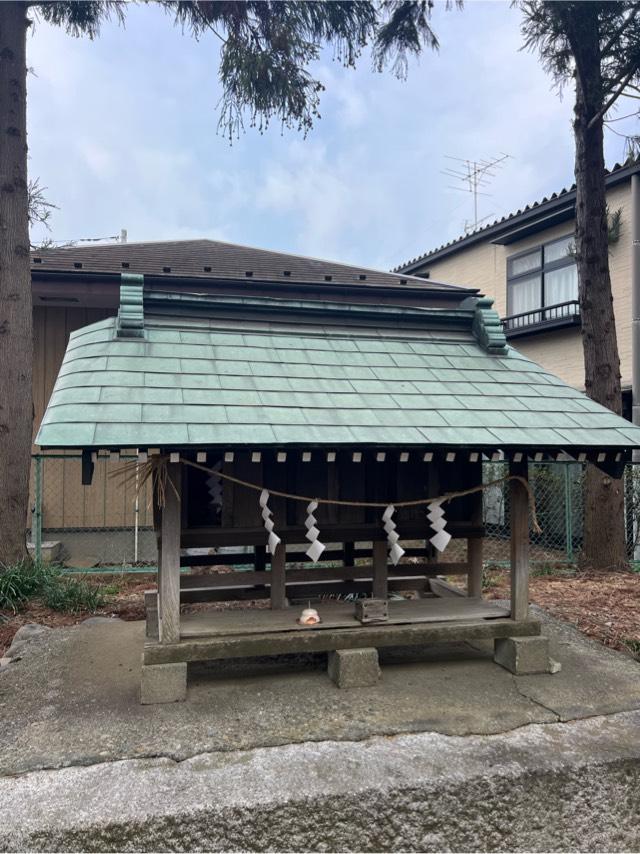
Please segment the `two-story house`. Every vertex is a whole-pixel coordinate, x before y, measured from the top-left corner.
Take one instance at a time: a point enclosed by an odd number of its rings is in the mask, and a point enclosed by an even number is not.
[[[507,336],[513,346],[575,387],[584,389],[584,367],[580,329],[577,273],[573,250],[576,191],[572,186],[424,254],[398,267],[395,271],[438,281],[475,287],[495,300],[495,307],[503,318]],[[624,416],[631,419],[631,392],[633,376],[632,330],[633,252],[640,250],[634,242],[634,216],[638,236],[640,212],[640,161],[632,161],[622,165],[617,164],[606,175],[607,200],[610,223],[610,267],[622,378]]]

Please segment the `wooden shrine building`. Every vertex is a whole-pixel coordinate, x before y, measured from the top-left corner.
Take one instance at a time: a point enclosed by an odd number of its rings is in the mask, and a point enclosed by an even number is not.
[[[361,281],[357,299],[347,291],[320,299],[317,284],[283,292],[171,290],[149,283],[132,271],[123,276],[119,314],[73,332],[36,442],[44,448],[82,449],[84,483],[90,482],[95,455],[137,450],[140,467],[156,479],[154,517],[159,553],[158,591],[149,594],[142,688],[143,703],[183,699],[189,661],[308,651],[329,652],[329,672],[339,685],[368,684],[378,671],[376,650],[381,647],[488,638],[496,640],[496,660],[517,672],[549,671],[547,644],[528,608],[528,537],[531,509],[527,478],[528,461],[565,454],[597,464],[606,476],[619,476],[632,448],[640,445],[640,430],[590,400],[508,346],[490,300],[454,287],[418,301],[378,297],[375,286]],[[482,459],[510,460],[511,610],[482,599]],[[245,608],[181,614],[181,602],[270,599],[270,609]],[[179,570],[200,563],[245,567],[221,574],[192,575]],[[465,542],[462,559],[447,559],[448,539]],[[418,599],[389,598],[389,591],[408,588],[421,591]],[[320,621],[300,625],[301,607],[317,610]],[[460,577],[463,586],[447,583],[441,576]],[[224,557],[203,553],[225,547]],[[345,595],[372,597],[355,603]]]

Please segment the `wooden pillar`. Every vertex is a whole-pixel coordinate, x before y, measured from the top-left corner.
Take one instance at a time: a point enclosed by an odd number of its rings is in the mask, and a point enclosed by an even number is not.
[[[158,601],[160,636],[161,643],[177,643],[180,638],[180,559],[181,513],[180,501],[182,472],[180,463],[167,463],[168,478],[165,490],[165,505],[161,512],[161,544],[159,560]]]
[[[529,608],[528,602],[529,566],[529,503],[527,490],[521,482],[515,481],[510,481],[510,514],[511,536],[511,617],[515,620],[524,620],[528,618]],[[517,463],[510,461],[510,475],[517,475],[528,481],[528,463],[525,455],[525,459]]]
[[[387,541],[373,541],[373,560],[373,598],[388,599],[388,572]]]
[[[272,609],[283,609],[287,607],[286,596],[286,549],[284,543],[280,543],[276,548],[275,554],[271,556],[270,592],[271,606]]]
[[[467,579],[467,595],[470,597],[480,598],[482,594],[483,558],[483,537],[473,537],[467,539],[467,560],[469,569]],[[473,508],[471,516],[471,524],[475,526],[480,526],[483,522],[483,492],[479,492],[471,496],[473,500]]]

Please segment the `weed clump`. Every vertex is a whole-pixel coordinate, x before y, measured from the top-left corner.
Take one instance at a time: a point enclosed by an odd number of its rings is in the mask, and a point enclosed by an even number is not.
[[[45,605],[53,610],[74,613],[85,610],[94,611],[105,604],[105,598],[100,588],[92,585],[82,579],[71,578],[64,575],[60,566],[25,559],[12,565],[0,564],[0,608],[16,613],[25,606],[27,602],[33,599],[40,599]]]

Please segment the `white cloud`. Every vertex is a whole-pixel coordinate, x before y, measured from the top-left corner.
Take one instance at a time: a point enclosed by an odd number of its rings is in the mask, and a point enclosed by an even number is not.
[[[387,268],[458,235],[471,214],[471,199],[448,188],[445,155],[480,159],[508,151],[513,157],[491,182],[492,199],[482,198],[480,214],[502,215],[572,182],[571,91],[560,101],[534,55],[520,51],[519,14],[508,2],[471,2],[463,10],[444,13],[443,4],[436,4],[434,22],[442,48],[411,64],[407,82],[397,81],[390,73],[374,74],[365,55],[356,71],[344,69],[325,56],[315,69],[328,86],[321,103],[322,118],[306,139],[273,126],[263,137],[251,129],[231,146],[216,131],[218,41],[208,38],[198,44],[171,27],[171,21],[152,6],[128,7],[127,29],[108,24],[97,41],[73,40],[63,32],[39,23],[28,44],[29,62],[37,74],[29,79],[30,172],[48,186],[48,197],[60,207],[53,217],[54,239],[114,234],[126,226],[131,240],[208,236]],[[609,159],[621,157],[623,142],[610,134],[606,143]]]

